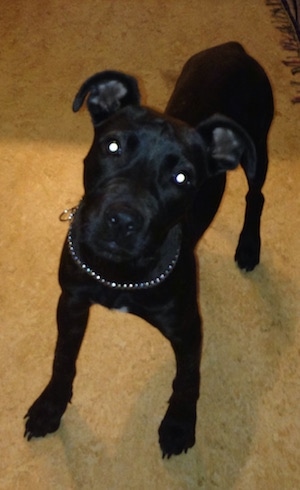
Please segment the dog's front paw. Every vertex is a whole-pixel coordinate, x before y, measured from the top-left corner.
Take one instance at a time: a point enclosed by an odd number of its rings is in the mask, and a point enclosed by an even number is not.
[[[260,238],[252,239],[254,238],[248,239],[241,235],[239,241],[235,254],[235,259],[240,269],[245,270],[248,272],[253,270],[259,262],[260,256]]]
[[[179,414],[172,413],[169,408],[159,428],[159,441],[163,458],[167,457],[168,459],[173,455],[178,455],[185,452],[195,444],[195,431],[196,415],[191,414],[183,416]]]
[[[61,418],[65,410],[70,397],[66,400],[59,399],[52,394],[50,390],[45,390],[29,409],[24,419],[26,419],[24,437],[29,441],[34,437],[43,437],[49,433],[55,432],[59,427]]]

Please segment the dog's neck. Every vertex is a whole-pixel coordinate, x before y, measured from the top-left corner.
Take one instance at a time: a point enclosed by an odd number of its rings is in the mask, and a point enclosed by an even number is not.
[[[115,290],[143,290],[152,288],[159,285],[164,282],[174,269],[176,265],[180,252],[181,246],[181,238],[182,234],[181,225],[177,225],[172,228],[168,234],[161,248],[161,257],[151,269],[151,272],[145,273],[143,280],[128,280],[124,282],[105,277],[105,274],[93,269],[90,265],[80,258],[79,253],[74,243],[73,236],[73,227],[71,221],[67,237],[67,243],[70,254],[74,261],[83,272],[91,277],[102,285]],[[69,218],[72,220],[78,208],[73,208]]]

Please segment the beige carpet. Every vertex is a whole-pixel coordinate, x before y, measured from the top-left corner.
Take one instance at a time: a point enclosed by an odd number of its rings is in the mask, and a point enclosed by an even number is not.
[[[299,125],[300,106],[292,104],[291,71],[280,62],[286,55],[280,46],[281,34],[272,23],[270,11],[262,0],[169,0],[104,0],[68,1],[16,0],[2,3],[0,20],[1,36],[1,128],[0,141],[1,163],[1,308],[0,489],[18,490],[144,489],[171,490],[298,490],[300,486],[300,433],[299,216],[300,148]],[[251,274],[241,273],[234,264],[233,256],[242,221],[244,207],[245,181],[240,170],[229,176],[227,193],[217,218],[199,246],[201,269],[201,301],[205,332],[202,372],[202,394],[198,407],[197,444],[185,455],[162,461],[157,439],[157,428],[165,412],[174,372],[174,359],[168,343],[151,327],[133,316],[107,311],[98,306],[93,309],[86,338],[80,356],[73,400],[57,433],[29,443],[23,438],[23,415],[49,379],[56,333],[55,312],[58,295],[57,272],[60,250],[68,227],[57,219],[63,208],[76,204],[82,193],[82,162],[91,141],[92,129],[86,111],[75,115],[71,111],[72,99],[82,81],[94,72],[109,68],[120,69],[138,75],[145,103],[163,110],[180,68],[190,55],[202,49],[229,40],[238,40],[263,64],[273,83],[277,113],[270,134],[270,170],[265,188],[266,204],[262,222],[263,246],[260,266]]]

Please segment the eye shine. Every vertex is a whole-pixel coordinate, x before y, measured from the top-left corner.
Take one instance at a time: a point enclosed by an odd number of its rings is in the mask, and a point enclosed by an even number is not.
[[[178,184],[183,184],[187,182],[187,177],[185,173],[181,172],[175,175],[175,182]]]
[[[119,153],[120,151],[120,147],[119,143],[115,140],[108,142],[108,151],[113,154]]]

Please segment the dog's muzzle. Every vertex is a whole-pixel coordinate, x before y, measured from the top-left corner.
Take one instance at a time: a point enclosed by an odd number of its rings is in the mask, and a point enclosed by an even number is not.
[[[85,273],[101,284],[111,289],[128,290],[139,290],[152,288],[159,285],[167,279],[174,269],[177,263],[180,254],[181,246],[182,230],[180,224],[171,229],[166,240],[162,246],[162,254],[164,258],[163,262],[158,264],[151,272],[149,276],[138,282],[134,281],[122,282],[107,279],[98,271],[96,271],[80,258],[73,242],[73,220],[80,205],[69,209],[65,209],[60,216],[60,221],[71,221],[67,238],[67,243],[70,255],[79,268]],[[110,222],[109,226],[124,230],[127,229],[128,234],[136,232],[131,228],[131,223],[133,219],[133,215],[123,209],[121,214],[120,210],[116,213],[117,206],[113,211],[112,206],[107,214],[110,218]],[[142,226],[142,216],[136,211],[132,214],[138,214],[139,226]],[[137,223],[135,218],[134,227]]]

